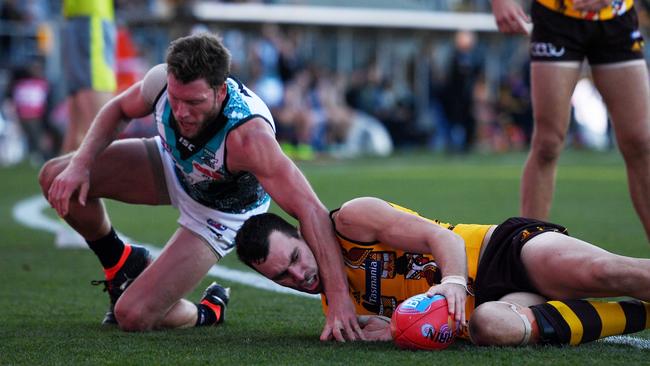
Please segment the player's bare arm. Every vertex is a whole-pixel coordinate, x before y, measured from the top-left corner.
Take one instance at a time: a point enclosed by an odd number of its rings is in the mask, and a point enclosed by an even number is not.
[[[343,205],[335,217],[337,231],[349,238],[360,241],[367,242],[379,241],[397,249],[415,253],[431,253],[434,257],[442,272],[444,283],[431,287],[427,293],[431,296],[435,294],[440,294],[446,297],[449,307],[449,312],[455,314],[456,320],[465,322],[466,287],[462,283],[467,281],[467,262],[464,241],[460,236],[421,217],[396,209],[381,199],[366,197],[352,200]],[[444,282],[445,277],[450,280]]]
[[[527,25],[531,23],[529,16],[525,13],[521,5],[516,0],[492,0],[492,9],[499,31],[510,34],[510,33],[517,34],[528,34]]]
[[[48,201],[61,217],[65,217],[69,210],[69,202],[72,196],[77,192],[79,204],[85,205],[88,191],[90,170],[96,157],[114,140],[120,129],[121,125],[132,118],[143,117],[151,112],[151,106],[142,99],[140,87],[141,83],[136,83],[128,89],[108,102],[98,113],[80,147],[74,154],[66,168],[55,178],[48,191]]]
[[[364,339],[363,333],[359,327],[352,302],[348,295],[348,288],[343,269],[343,260],[332,229],[327,210],[319,200],[304,176],[291,160],[282,153],[271,128],[263,119],[258,118],[239,127],[230,134],[227,141],[228,157],[228,166],[231,171],[247,171],[254,174],[266,191],[281,208],[299,221],[301,233],[313,251],[320,268],[320,275],[323,281],[326,295],[329,300],[329,309],[325,326],[320,340],[329,340],[333,338],[339,341]]]

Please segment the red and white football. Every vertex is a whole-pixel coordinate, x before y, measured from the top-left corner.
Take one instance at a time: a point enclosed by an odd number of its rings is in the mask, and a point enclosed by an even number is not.
[[[391,318],[391,333],[394,341],[397,346],[404,349],[429,350],[441,350],[446,348],[453,343],[456,334],[454,320],[449,315],[447,301],[442,295],[436,295],[429,297],[425,294],[420,294],[407,299],[398,306]]]

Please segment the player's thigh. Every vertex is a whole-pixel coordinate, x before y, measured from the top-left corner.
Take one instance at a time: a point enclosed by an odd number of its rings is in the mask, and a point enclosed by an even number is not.
[[[161,253],[132,284],[121,297],[118,303],[118,307],[132,311],[143,316],[151,316],[155,318],[162,318],[172,306],[196,287],[199,282],[203,279],[210,267],[216,263],[218,259],[216,255],[204,239],[184,227],[179,227]]]
[[[540,294],[549,298],[578,298],[591,296],[600,293],[599,273],[603,265],[616,264],[620,257],[579,239],[555,232],[546,232],[536,236],[527,242],[522,249],[521,257],[530,280]]]
[[[603,98],[611,117],[619,143],[629,142],[638,139],[650,140],[650,84],[648,80],[648,73],[647,66],[644,60],[637,60],[620,63],[596,66],[592,67],[592,74],[596,86]]]
[[[94,164],[90,174],[90,184],[89,197],[96,198],[109,198],[129,203],[146,204],[168,204],[169,200],[163,172],[159,154],[146,146],[153,141],[142,139],[125,139],[114,141],[98,157]]]
[[[576,84],[580,76],[581,71],[579,62],[533,62],[531,65],[531,94],[535,124],[535,134],[553,134],[563,136],[566,132],[569,122],[571,103],[571,97]]]

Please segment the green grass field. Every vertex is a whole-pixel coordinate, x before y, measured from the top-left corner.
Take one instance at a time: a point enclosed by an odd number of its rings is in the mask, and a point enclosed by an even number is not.
[[[627,345],[598,342],[578,347],[530,347],[519,349],[479,348],[458,341],[446,351],[434,353],[402,351],[387,343],[321,343],[318,339],[324,320],[317,300],[269,292],[219,279],[221,283],[233,287],[227,322],[221,327],[130,334],[98,325],[108,304],[108,296],[89,282],[102,276],[98,260],[87,250],[59,250],[54,247],[52,233],[25,228],[12,218],[12,209],[17,202],[37,194],[36,169],[22,165],[10,168],[0,168],[0,365],[25,364],[277,364],[353,364],[400,365],[421,362],[440,364],[581,364],[600,365],[623,364],[649,364],[650,350]],[[452,157],[413,153],[380,160],[318,161],[300,165],[325,204],[331,209],[353,197],[367,195],[378,196],[416,210],[426,216],[452,222],[496,223],[517,213],[519,177],[525,154]],[[568,151],[562,158],[552,220],[567,226],[572,234],[620,254],[650,258],[650,249],[629,199],[623,162],[618,154]],[[170,208],[139,207],[110,203],[109,208],[116,228],[137,240],[162,245],[175,229],[176,213]],[[244,270],[234,254],[225,259],[220,265]],[[202,290],[214,279],[207,277],[188,298],[197,301]],[[649,331],[634,336],[649,339]]]

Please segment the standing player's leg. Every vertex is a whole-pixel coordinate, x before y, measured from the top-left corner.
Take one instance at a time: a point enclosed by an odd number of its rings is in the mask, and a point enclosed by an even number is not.
[[[548,217],[552,202],[555,184],[557,162],[561,153],[569,124],[571,107],[570,101],[573,91],[581,73],[580,62],[573,61],[569,62],[531,62],[531,93],[534,117],[534,128],[529,155],[524,166],[521,184],[521,199],[520,210],[522,216],[544,220]]]
[[[647,66],[643,59],[619,63],[591,67],[595,84],[603,98],[611,116],[618,145],[624,158],[627,171],[629,191],[635,208],[644,227],[647,239],[650,240],[650,89]]]

